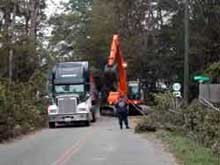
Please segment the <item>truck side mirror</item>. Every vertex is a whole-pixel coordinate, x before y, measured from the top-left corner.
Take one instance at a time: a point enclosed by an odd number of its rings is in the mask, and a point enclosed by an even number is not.
[[[43,97],[46,99],[48,99],[51,98],[47,95]]]
[[[86,93],[86,98],[89,98],[90,96],[90,94],[88,93]]]

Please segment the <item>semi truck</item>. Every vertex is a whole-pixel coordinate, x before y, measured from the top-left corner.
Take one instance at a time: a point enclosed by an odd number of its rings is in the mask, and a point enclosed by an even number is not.
[[[96,120],[96,91],[92,76],[89,70],[89,65],[87,61],[80,61],[76,62],[68,62],[58,63],[53,67],[52,71],[49,75],[48,82],[48,86],[49,96],[51,100],[51,104],[48,108],[48,124],[50,128],[55,128],[57,123],[70,124],[76,122],[82,122],[88,126],[89,126],[91,122]]]

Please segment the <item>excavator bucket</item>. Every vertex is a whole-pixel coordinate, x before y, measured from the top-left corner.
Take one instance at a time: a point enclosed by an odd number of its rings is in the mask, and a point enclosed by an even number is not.
[[[115,105],[117,102],[120,96],[120,92],[110,92],[108,98],[108,103],[111,105]]]

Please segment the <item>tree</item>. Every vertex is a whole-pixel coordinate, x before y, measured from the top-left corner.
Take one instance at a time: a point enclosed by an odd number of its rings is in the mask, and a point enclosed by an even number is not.
[[[43,10],[45,8],[45,4],[44,0],[28,0],[24,1],[18,0],[13,0],[7,1],[5,0],[0,3],[0,10],[3,16],[3,19],[0,28],[2,35],[1,42],[2,46],[0,52],[2,52],[1,55],[2,62],[0,64],[1,73],[1,77],[5,77],[11,80],[22,81],[27,81],[28,79],[39,66],[41,62],[41,60],[37,52],[38,43],[38,39],[40,32],[40,26],[45,17]]]
[[[93,65],[102,69],[107,60],[109,51],[111,38],[114,33],[118,33],[122,41],[122,50],[128,65],[128,73],[129,79],[134,79],[138,78],[154,83],[157,81],[163,81],[170,84],[176,81],[183,83],[184,63],[184,1],[176,0],[138,0],[140,1],[124,0],[119,1],[113,0],[98,0],[88,1],[71,1],[67,4],[69,12],[56,17],[54,35],[51,41],[52,45],[57,48],[57,43],[63,43],[60,49],[63,55],[72,52],[69,59],[85,59],[90,61]],[[191,77],[195,74],[203,71],[209,64],[220,60],[219,51],[219,39],[220,33],[218,24],[220,16],[218,11],[220,6],[219,2],[215,0],[211,1],[191,0],[189,4],[189,23],[190,33],[189,37],[190,43],[189,58],[190,84],[192,85]]]
[[[85,43],[85,39],[86,41],[89,37],[87,33],[88,31],[88,25],[90,21],[90,17],[92,4],[92,0],[71,0],[66,4],[64,4],[66,11],[66,12],[59,15],[56,15],[50,19],[49,23],[54,27],[52,32],[52,36],[50,40],[50,48],[56,59],[61,60],[65,60],[65,58],[78,60],[82,59],[83,51]]]

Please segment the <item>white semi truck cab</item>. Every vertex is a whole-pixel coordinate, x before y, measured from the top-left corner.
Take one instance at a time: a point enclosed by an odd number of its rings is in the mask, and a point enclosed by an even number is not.
[[[94,90],[95,85],[93,84],[89,70],[88,62],[83,61],[81,62],[69,62],[59,63],[54,66],[48,80],[48,89],[52,104],[48,106],[48,123],[50,128],[54,128],[56,125],[56,123],[69,124],[76,122],[82,122],[89,126],[91,121],[96,121],[96,112],[95,105],[93,105],[95,101],[94,93],[95,89]]]

